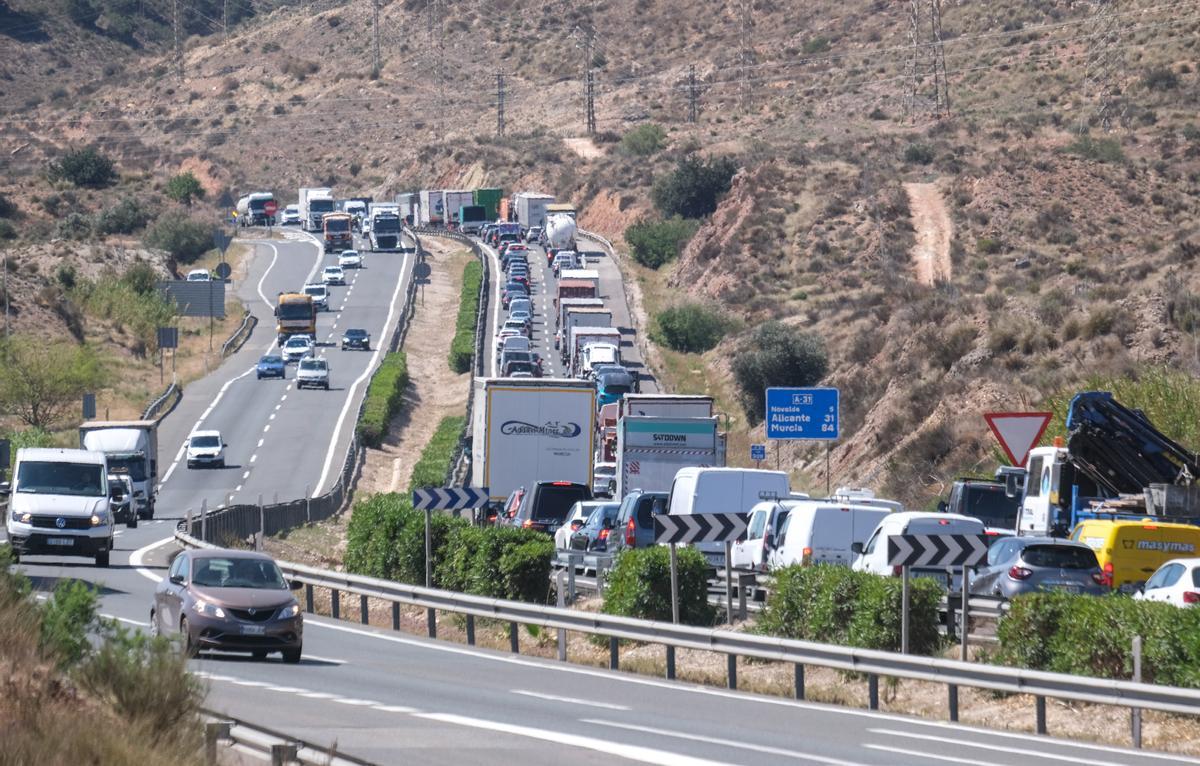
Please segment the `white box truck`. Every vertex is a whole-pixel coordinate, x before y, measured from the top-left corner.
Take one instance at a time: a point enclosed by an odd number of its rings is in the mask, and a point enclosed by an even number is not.
[[[578,326],[601,327],[612,327],[612,312],[603,307],[593,307],[575,306],[569,308],[563,315],[565,321],[556,333],[554,342],[555,348],[559,348],[564,338],[569,337],[571,329]],[[572,299],[576,300],[589,300],[587,299]]]
[[[90,421],[82,423],[79,427],[80,449],[105,453],[109,473],[124,473],[130,478],[134,491],[134,503],[138,517],[148,519],[154,516],[158,478],[157,422],[152,420],[136,420],[132,421]]]
[[[551,195],[529,192],[522,192],[515,195],[513,199],[516,209],[516,219],[519,224],[526,229],[537,227],[543,227],[545,223],[547,206],[554,203],[555,198]]]
[[[421,190],[419,194],[419,224],[425,226],[440,226],[446,223],[444,190]]]
[[[298,202],[303,231],[323,231],[323,215],[336,211],[336,202],[334,198],[332,189],[327,187],[301,187],[299,191]]]
[[[538,481],[564,481],[582,483],[590,488],[596,429],[596,395],[594,386],[588,382],[568,379],[482,378],[476,381],[475,421],[473,425],[473,486],[488,486],[491,499],[499,502],[521,487],[532,488]]]
[[[718,419],[714,417],[682,418],[660,417],[623,417],[618,420],[616,428],[617,436],[616,461],[618,465],[616,499],[623,499],[632,489],[650,492],[669,492],[678,470],[689,467],[722,467],[724,463],[724,441],[718,431]]]
[[[452,222],[457,222],[459,219],[459,211],[465,206],[470,206],[474,205],[474,192],[470,190],[446,190],[443,192],[444,206],[444,219],[447,223]]]

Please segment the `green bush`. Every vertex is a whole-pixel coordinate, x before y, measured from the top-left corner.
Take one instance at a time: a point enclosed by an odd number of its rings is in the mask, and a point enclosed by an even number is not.
[[[455,335],[452,341],[449,356],[449,366],[455,372],[461,374],[470,371],[475,352],[475,339],[479,308],[479,293],[483,275],[482,264],[476,260],[468,263],[464,269],[462,287],[460,293],[460,302]]]
[[[16,238],[18,234],[14,225],[9,220],[0,220],[0,240],[11,240]]]
[[[105,209],[96,215],[94,227],[99,234],[130,234],[142,229],[146,226],[151,217],[149,213],[135,197],[125,197],[115,205]]]
[[[188,217],[184,212],[176,210],[161,214],[144,236],[144,242],[148,247],[165,250],[179,263],[189,264],[195,261],[213,247],[213,226],[202,221]]]
[[[466,424],[465,418],[461,416],[450,416],[442,419],[429,442],[423,450],[420,459],[414,467],[410,484],[410,491],[421,488],[445,486],[446,478],[451,468],[451,461]]]
[[[549,597],[551,565],[555,555],[555,546],[552,539],[544,534],[537,538],[505,547],[499,559],[499,570],[505,599],[537,603],[546,603]]]
[[[1179,77],[1170,67],[1154,67],[1147,70],[1143,76],[1142,81],[1146,88],[1150,90],[1159,90],[1166,91],[1173,90],[1179,87]]]
[[[55,236],[62,239],[75,240],[81,240],[88,239],[93,234],[93,223],[90,217],[82,213],[73,211],[69,213],[58,221],[55,226]]]
[[[845,567],[822,565],[807,567],[796,565],[776,571],[771,595],[759,619],[758,630],[763,634],[788,638],[891,651],[899,651],[901,639],[901,618],[902,586],[899,579],[852,571]],[[920,654],[932,654],[940,646],[938,604],[943,593],[936,583],[923,577],[910,581],[910,651]]]
[[[909,145],[906,149],[904,155],[905,161],[909,163],[927,165],[933,162],[934,158],[934,151],[929,145],[917,143]]]
[[[695,302],[690,302],[669,308],[657,314],[651,332],[654,340],[674,350],[686,353],[702,353],[712,348],[720,342],[731,325],[729,318],[720,311]]]
[[[471,527],[464,524],[452,528],[447,543],[448,549],[438,563],[437,580],[443,588],[487,597],[545,603],[549,594],[549,572],[554,553],[553,541],[542,532],[510,527]]]
[[[633,258],[640,264],[649,268],[656,269],[677,257],[698,228],[698,222],[677,217],[657,221],[649,220],[638,221],[627,228],[623,236],[630,247]]]
[[[1124,162],[1125,156],[1118,140],[1110,138],[1093,139],[1090,135],[1082,135],[1064,149],[1065,153],[1074,154],[1083,158],[1103,163],[1115,164]]]
[[[40,647],[56,658],[61,666],[68,667],[77,664],[87,653],[90,647],[89,634],[98,624],[98,599],[96,593],[89,584],[79,580],[69,579],[60,582],[56,587],[52,598],[45,603],[42,614]]]
[[[672,620],[669,549],[664,546],[653,546],[645,548],[625,550],[617,557],[604,594],[603,612],[610,614],[668,622]],[[707,582],[709,566],[703,555],[693,547],[677,548],[677,571],[680,621],[684,624],[710,626],[714,621],[717,611],[707,601]]]
[[[378,578],[389,578],[398,567],[397,538],[405,524],[418,515],[412,508],[410,500],[394,493],[374,495],[355,503],[347,528],[347,548],[345,558],[345,565],[348,571]]]
[[[667,133],[660,125],[653,123],[647,123],[638,126],[627,132],[621,139],[620,145],[623,152],[630,155],[643,157],[655,154],[665,146]]]
[[[738,168],[733,159],[726,157],[714,158],[704,162],[693,155],[682,159],[673,171],[656,179],[652,188],[651,195],[654,205],[665,217],[700,218],[715,211],[719,198],[730,189],[732,179]]]
[[[70,289],[70,295],[87,313],[111,321],[117,330],[128,330],[135,338],[135,354],[142,356],[149,352],[157,351],[157,328],[171,325],[176,316],[175,306],[155,290],[143,291],[144,272],[135,265],[127,274],[120,277],[106,275],[94,281],[82,280],[72,276],[73,284],[64,283],[64,287]],[[60,282],[64,275],[60,272]]]
[[[806,41],[803,46],[803,52],[807,55],[813,55],[828,52],[830,48],[830,40],[823,36],[817,36]]]
[[[387,354],[372,378],[368,388],[361,416],[357,426],[358,435],[366,445],[377,448],[381,445],[390,421],[400,410],[403,398],[403,393],[409,383],[406,354],[402,351]]]
[[[0,218],[15,217],[19,212],[17,205],[6,195],[0,193]]]
[[[390,579],[413,584],[425,585],[425,514],[410,508],[410,512],[403,515],[403,523],[397,533],[395,545],[395,569],[385,576]],[[468,521],[439,512],[430,513],[431,580],[433,587],[443,587],[437,576],[441,562],[448,553],[447,545],[456,529],[470,526]],[[401,503],[406,502],[408,498],[401,498]]]
[[[190,170],[170,177],[166,189],[166,195],[177,202],[186,206],[190,206],[194,200],[204,199],[205,190],[196,177]]]
[[[103,188],[113,183],[117,177],[113,161],[93,146],[69,152],[61,158],[50,162],[47,167],[47,175],[51,181],[65,181],[78,187],[95,188]]]
[[[828,365],[827,354],[821,338],[800,332],[796,327],[773,321],[759,326],[753,333],[750,340],[734,358],[732,366],[734,377],[739,389],[739,398],[752,426],[760,423],[765,415],[765,388],[777,386],[812,386],[825,376]]]

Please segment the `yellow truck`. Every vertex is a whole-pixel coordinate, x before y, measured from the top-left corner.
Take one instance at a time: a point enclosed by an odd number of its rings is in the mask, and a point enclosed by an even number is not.
[[[353,217],[347,213],[328,213],[323,216],[323,239],[325,252],[341,252],[345,250],[353,249]]]
[[[1173,558],[1196,556],[1200,548],[1200,527],[1188,524],[1162,522],[1147,518],[1139,521],[1092,519],[1082,521],[1072,530],[1071,539],[1084,543],[1094,550],[1108,586],[1117,590],[1131,591],[1144,582],[1164,563]]]
[[[307,334],[315,339],[317,311],[312,296],[304,293],[279,293],[274,313],[277,320],[276,334],[281,344],[292,335]]]

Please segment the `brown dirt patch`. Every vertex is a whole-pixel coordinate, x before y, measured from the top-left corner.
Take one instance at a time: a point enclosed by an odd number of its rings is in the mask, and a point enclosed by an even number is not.
[[[954,227],[940,190],[936,183],[907,183],[903,185],[909,197],[913,225],[916,233],[916,242],[913,249],[913,257],[918,281],[929,286],[940,281],[949,281],[951,277],[950,243],[953,236]]]
[[[602,157],[605,153],[589,138],[582,137],[578,138],[564,138],[563,141],[566,146],[580,157],[584,159],[594,159]]]

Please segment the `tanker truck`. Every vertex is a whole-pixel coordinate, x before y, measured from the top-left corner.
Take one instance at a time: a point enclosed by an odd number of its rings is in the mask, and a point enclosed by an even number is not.
[[[575,218],[568,213],[554,213],[546,217],[545,230],[545,242],[548,259],[561,250],[576,250],[575,242],[576,226]]]

